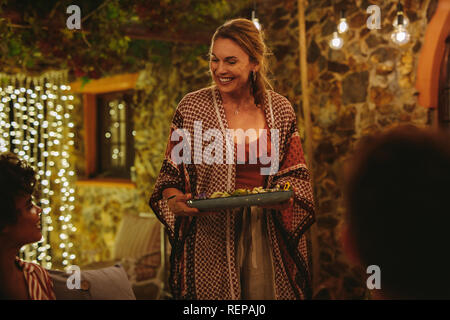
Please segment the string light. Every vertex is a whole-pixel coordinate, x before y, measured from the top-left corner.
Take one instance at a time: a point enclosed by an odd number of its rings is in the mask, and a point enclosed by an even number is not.
[[[42,209],[41,222],[43,238],[37,243],[25,246],[20,251],[21,257],[26,260],[38,263],[47,268],[51,268],[55,250],[52,252],[49,240],[52,232],[59,231],[58,237],[52,237],[53,241],[58,238],[57,246],[62,249],[61,257],[63,265],[68,267],[74,263],[76,255],[71,252],[73,245],[70,241],[70,235],[77,230],[70,222],[74,208],[73,204],[75,199],[72,183],[74,175],[69,159],[68,145],[73,144],[73,125],[70,114],[74,107],[69,101],[74,97],[65,93],[71,88],[67,84],[67,71],[47,73],[38,78],[32,78],[21,75],[12,75],[0,74],[0,78],[4,79],[0,88],[0,151],[13,151],[35,167],[40,183],[39,187],[41,195],[40,202]],[[62,217],[54,223],[51,214]],[[64,193],[69,190],[69,197]]]
[[[394,32],[391,34],[391,38],[394,43],[401,46],[409,42],[410,38],[410,34],[406,28],[409,22],[405,15],[404,16],[403,7],[399,0],[397,10],[397,14],[395,19],[394,20],[393,24],[394,28]]]

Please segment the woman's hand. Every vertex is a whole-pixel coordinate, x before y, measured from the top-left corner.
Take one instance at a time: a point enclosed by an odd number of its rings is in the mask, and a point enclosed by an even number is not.
[[[271,209],[279,211],[285,210],[294,206],[293,205],[294,200],[295,199],[291,198],[290,199],[284,202],[276,204],[277,205],[274,205],[260,206],[265,209]]]
[[[294,192],[292,197],[288,200],[284,202],[273,205],[261,206],[262,208],[269,209],[277,210],[279,211],[288,209],[293,207],[295,191],[295,188],[292,187],[292,188]]]
[[[177,216],[199,216],[208,215],[213,213],[215,212],[202,212],[198,209],[189,207],[186,202],[191,199],[192,199],[192,194],[188,193],[190,194],[181,194],[177,195],[173,198],[169,199],[167,202],[168,205],[170,210]]]

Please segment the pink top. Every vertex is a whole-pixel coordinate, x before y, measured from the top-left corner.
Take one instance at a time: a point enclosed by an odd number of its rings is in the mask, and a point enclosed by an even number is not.
[[[23,261],[16,257],[16,262],[19,267],[24,273],[25,280],[27,284],[29,296],[31,300],[54,300],[56,299],[53,287],[53,283],[47,271],[42,267],[36,264]]]
[[[271,148],[270,131],[266,125],[266,134],[262,133],[257,140],[249,143],[245,142],[241,144],[235,144],[235,152],[237,155],[237,159],[245,163],[241,164],[237,163],[236,168],[235,189],[251,189],[255,187],[259,187],[264,186],[266,176],[261,174],[260,169],[264,167],[270,167],[270,164],[262,164],[260,160],[262,155],[270,157]],[[244,144],[245,143],[245,150],[244,158],[237,153],[237,146]],[[249,163],[251,155],[256,158],[256,163],[254,164]]]

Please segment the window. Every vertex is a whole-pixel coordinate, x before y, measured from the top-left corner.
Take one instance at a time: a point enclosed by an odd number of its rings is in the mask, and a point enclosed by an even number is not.
[[[106,177],[131,179],[134,162],[134,134],[131,103],[132,99],[132,92],[121,92],[117,93],[97,95],[97,106],[98,110],[97,117],[98,158],[97,177]]]
[[[72,92],[83,94],[85,165],[85,179],[78,179],[77,184],[84,184],[110,186],[117,186],[135,188],[134,179],[135,175],[134,166],[134,131],[132,118],[133,114],[131,105],[133,93],[139,74],[124,74],[95,80],[84,84],[80,81],[71,84]]]

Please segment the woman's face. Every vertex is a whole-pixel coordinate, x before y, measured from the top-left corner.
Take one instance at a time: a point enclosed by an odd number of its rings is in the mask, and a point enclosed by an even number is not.
[[[219,90],[223,93],[236,93],[249,86],[249,76],[251,71],[257,71],[258,67],[255,63],[251,62],[247,53],[237,44],[233,41],[229,39],[218,38],[214,41],[210,61],[210,68],[214,82],[216,83]]]
[[[40,217],[42,209],[33,202],[31,195],[24,195],[16,198],[16,208],[18,211],[17,222],[13,225],[8,225],[3,229],[2,234],[6,236],[5,239],[10,240],[13,245],[22,246],[29,243],[34,243],[42,239],[41,226],[41,221]]]

